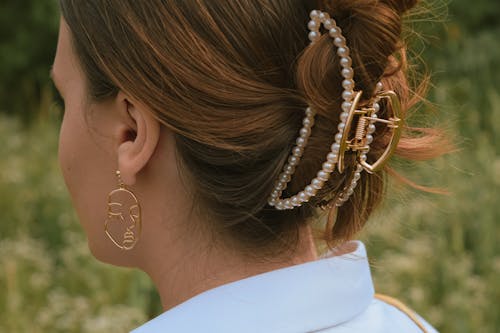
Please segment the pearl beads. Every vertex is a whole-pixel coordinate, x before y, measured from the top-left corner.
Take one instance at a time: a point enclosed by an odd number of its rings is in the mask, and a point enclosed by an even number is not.
[[[317,190],[321,187],[315,186],[311,186],[293,197],[285,199],[279,199],[283,191],[291,179],[291,175],[295,172],[295,169],[303,154],[303,151],[311,134],[311,129],[314,124],[314,120],[315,112],[309,106],[306,110],[306,115],[302,122],[303,126],[299,132],[300,136],[296,140],[296,145],[292,150],[292,154],[288,159],[287,163],[275,184],[275,188],[271,194],[268,203],[278,209],[290,209],[296,206],[300,206],[304,202],[308,201],[310,197],[315,195]]]
[[[307,202],[321,190],[335,169],[337,163],[342,140],[347,121],[353,105],[355,83],[352,65],[352,60],[349,55],[350,51],[346,44],[346,40],[334,19],[330,17],[328,13],[317,10],[311,10],[310,19],[307,26],[310,31],[308,35],[311,44],[317,42],[322,35],[319,30],[322,24],[332,39],[336,48],[336,53],[340,58],[343,91],[341,96],[343,100],[341,107],[340,121],[337,127],[338,131],[334,137],[334,142],[331,146],[331,150],[327,155],[321,169],[307,186],[303,190],[288,198],[281,198],[282,193],[286,188],[302,156],[314,125],[315,112],[310,106],[306,109],[299,135],[295,142],[296,144],[283,169],[268,200],[269,205],[274,206],[277,210],[290,209],[301,206],[303,202]],[[338,207],[348,200],[361,176],[360,174],[363,169],[362,165],[358,163],[354,174],[350,183],[341,194],[335,203]],[[366,140],[367,145],[373,141],[372,134],[375,130],[375,125],[371,121],[368,126]],[[363,151],[359,157],[359,161],[365,161],[367,151]],[[380,108],[376,100],[373,106],[376,111]],[[383,89],[380,82],[376,87],[377,92]]]

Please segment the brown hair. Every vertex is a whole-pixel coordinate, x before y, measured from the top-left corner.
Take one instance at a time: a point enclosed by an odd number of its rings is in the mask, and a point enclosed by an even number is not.
[[[317,109],[315,126],[303,157],[284,194],[286,198],[304,188],[320,169],[335,134],[339,117],[342,90],[339,59],[330,38],[325,33],[315,45],[309,47],[307,23],[312,8],[328,12],[342,29],[351,52],[357,90],[362,90],[365,99],[370,97],[378,81],[399,94],[404,111],[410,109],[423,95],[424,85],[411,88],[408,78],[405,42],[401,39],[403,14],[414,6],[418,0],[337,0],[333,1],[281,0],[240,1],[176,0],[125,1],[121,0],[60,0],[62,13],[72,32],[74,47],[88,81],[89,98],[94,102],[108,98],[123,90],[149,106],[163,125],[176,133],[176,145],[180,158],[182,175],[189,185],[197,211],[212,220],[211,230],[237,245],[246,254],[262,255],[292,249],[296,246],[299,226],[318,216],[316,205],[345,186],[354,164],[352,159],[344,175],[335,174],[320,192],[307,203],[292,210],[279,211],[267,205],[267,199],[295,141],[307,104]],[[332,215],[322,237],[331,246],[352,238],[362,227],[383,196],[388,168],[374,174],[363,173],[353,196],[339,209],[336,221]],[[407,129],[395,153],[414,161],[440,155],[446,149],[435,144],[442,139],[441,132],[430,129]],[[387,131],[377,129],[368,159],[375,159],[384,149],[390,137]]]

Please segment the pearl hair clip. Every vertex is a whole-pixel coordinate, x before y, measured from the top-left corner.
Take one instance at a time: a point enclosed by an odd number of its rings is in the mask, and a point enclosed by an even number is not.
[[[374,96],[367,107],[357,108],[363,91],[355,91],[354,72],[352,66],[352,60],[349,55],[349,49],[346,45],[346,40],[334,19],[330,17],[328,13],[313,9],[310,14],[311,21],[308,22],[310,44],[314,44],[321,36],[320,30],[321,23],[329,31],[329,35],[337,49],[337,54],[340,58],[341,69],[343,91],[342,96],[343,102],[341,106],[340,122],[337,127],[338,131],[334,137],[335,141],[331,146],[331,150],[327,155],[321,169],[313,180],[303,190],[288,198],[281,198],[282,193],[286,188],[302,156],[314,125],[315,112],[309,105],[306,109],[299,136],[296,140],[296,144],[282,171],[268,200],[268,204],[279,210],[290,209],[300,206],[316,194],[329,179],[336,166],[339,173],[343,173],[345,169],[345,154],[348,150],[355,151],[357,164],[349,185],[345,187],[336,200],[322,207],[323,209],[330,208],[334,205],[338,207],[342,206],[354,192],[363,170],[372,173],[380,170],[394,151],[399,141],[402,128],[402,122],[400,118],[401,109],[398,96],[392,91],[382,91],[383,87],[381,82],[377,83]],[[367,154],[370,148],[375,130],[375,122],[382,122],[392,129],[392,137],[385,151],[375,163],[371,164],[367,163]],[[392,106],[393,116],[386,120],[377,118],[377,113],[380,109],[379,101],[384,98]],[[358,123],[353,127],[353,122],[356,117]],[[349,138],[352,128],[355,134]]]

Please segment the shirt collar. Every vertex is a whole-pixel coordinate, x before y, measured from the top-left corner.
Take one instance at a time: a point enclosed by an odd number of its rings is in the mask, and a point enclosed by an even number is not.
[[[339,256],[328,257],[330,253],[318,260],[267,272],[217,287],[199,294],[162,314],[132,331],[132,333],[141,333],[171,331],[180,333],[189,332],[215,332],[219,333],[240,332],[308,332],[334,326],[348,321],[365,310],[373,299],[374,290],[364,244],[360,241],[353,241],[357,247],[353,252]]]

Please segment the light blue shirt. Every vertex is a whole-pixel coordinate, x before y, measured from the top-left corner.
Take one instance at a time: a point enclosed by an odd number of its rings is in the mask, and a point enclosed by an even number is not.
[[[174,332],[178,333],[191,332],[218,333],[298,333],[313,332],[336,333],[361,332],[366,333],[418,333],[423,332],[408,316],[397,308],[375,298],[372,278],[364,244],[359,241],[353,241],[357,246],[355,251],[340,256],[326,257],[317,260],[264,273],[216,287],[195,296],[137,328],[131,333]],[[435,329],[419,317],[428,332],[436,333]]]

